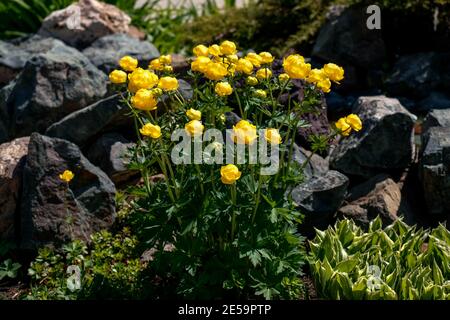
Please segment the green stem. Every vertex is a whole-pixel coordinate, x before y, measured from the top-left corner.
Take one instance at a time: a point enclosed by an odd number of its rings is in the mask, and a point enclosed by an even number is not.
[[[231,185],[230,188],[231,197],[233,205],[233,211],[231,225],[231,243],[234,239],[235,232],[236,226],[236,185],[235,183]]]
[[[258,188],[256,198],[254,211],[252,217],[252,224],[253,224],[255,219],[258,208],[260,202],[261,190],[262,179],[262,175],[260,173],[258,181]]]

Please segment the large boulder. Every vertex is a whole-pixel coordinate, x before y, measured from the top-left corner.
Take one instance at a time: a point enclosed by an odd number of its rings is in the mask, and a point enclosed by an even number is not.
[[[38,33],[42,35],[59,39],[70,45],[80,49],[88,46],[98,39],[107,35],[118,33],[128,33],[133,34],[130,29],[131,18],[125,13],[113,5],[108,4],[94,0],[81,0],[61,10],[55,11],[45,18]]]
[[[22,184],[22,174],[28,149],[29,137],[23,137],[0,145],[0,239],[13,239],[15,235],[15,226],[21,192]]]
[[[327,160],[316,154],[301,147],[294,143],[292,156],[292,160],[299,164],[301,166],[303,166],[303,173],[306,180],[315,177],[321,176],[326,174],[329,169],[329,165]]]
[[[426,98],[422,100],[417,103],[418,106],[417,111],[426,111],[424,112],[434,109],[450,109],[450,95],[441,92],[433,91]]]
[[[361,184],[350,189],[349,193],[346,199],[346,204],[338,210],[338,215],[352,219],[364,228],[368,227],[370,221],[380,216],[384,224],[388,225],[397,219],[398,214],[400,213],[401,198],[401,191],[398,185],[386,174],[380,174]]]
[[[104,72],[109,74],[114,69],[118,68],[118,62],[120,58],[126,55],[129,55],[139,60],[140,66],[146,68],[151,60],[159,56],[159,52],[154,45],[147,41],[141,41],[126,34],[113,34],[101,38],[96,41],[89,47],[84,50],[83,54],[87,56],[94,65]]]
[[[450,109],[438,110],[440,109],[436,110],[432,110],[428,113],[423,122],[422,127],[422,128],[424,132],[428,131],[429,128],[434,127],[450,127]]]
[[[34,55],[25,65],[23,70],[12,83],[0,90],[0,113],[6,113],[6,118],[1,119],[7,129],[10,138],[25,136],[35,131],[44,132],[52,124],[70,113],[80,109],[101,98],[106,94],[107,76],[90,63],[88,59],[77,50],[61,44],[53,47],[46,53]],[[0,131],[0,138],[5,139]]]
[[[425,200],[428,210],[431,215],[450,215],[450,127],[432,127],[424,134],[422,148],[422,157],[420,163],[420,174]]]
[[[23,190],[21,212],[21,248],[26,249],[34,249],[38,246],[51,243],[57,246],[62,243],[76,239],[90,241],[90,235],[94,232],[110,227],[115,220],[115,189],[114,185],[105,173],[88,161],[81,153],[78,147],[74,144],[65,140],[43,136],[37,133],[33,133],[30,138],[28,153],[23,175]],[[71,170],[76,176],[68,183],[62,181],[58,175],[66,170]]]
[[[369,97],[360,97],[355,103],[353,107],[353,113],[357,114],[361,118],[363,125],[363,129],[358,132],[353,132],[347,137],[343,138],[330,155],[330,167],[346,174],[369,178],[379,173],[395,171],[408,167],[412,161],[414,153],[414,136],[413,129],[416,117],[407,111],[400,103],[397,99],[389,98],[382,96],[373,96]]]

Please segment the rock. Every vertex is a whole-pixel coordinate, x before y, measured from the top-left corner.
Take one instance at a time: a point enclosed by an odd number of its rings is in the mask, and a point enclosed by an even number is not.
[[[362,6],[348,8],[344,10],[337,10],[330,18],[321,29],[318,36],[311,55],[342,65],[353,65],[360,68],[367,69],[380,65],[384,60],[386,56],[386,51],[385,44],[383,40],[381,30],[369,30],[366,25],[367,18],[366,7]]]
[[[0,145],[0,239],[13,239],[15,236],[15,228],[17,205],[19,204],[22,186],[22,176],[23,168],[28,150],[29,137],[23,137]]]
[[[388,225],[396,220],[400,210],[401,200],[401,191],[398,185],[386,174],[381,174],[374,177],[360,185],[354,187],[350,190],[346,202],[348,203],[338,210],[338,215],[348,218],[351,218],[361,226],[367,228],[371,220],[375,219],[379,214],[384,224]]]
[[[327,160],[318,155],[311,152],[301,147],[294,143],[293,150],[293,161],[297,162],[299,165],[303,165],[307,161],[308,161],[304,168],[304,174],[306,179],[311,179],[309,178],[325,175],[329,169],[329,165]]]
[[[385,81],[386,90],[392,95],[410,97],[418,99],[427,97],[431,91],[441,89],[444,91],[449,90],[450,72],[450,68],[447,63],[450,58],[450,54],[433,52],[427,52],[425,53],[419,53],[403,56],[396,62],[391,73]]]
[[[117,133],[108,133],[101,136],[89,149],[86,154],[86,157],[95,165],[101,168],[110,178],[116,185],[123,185],[131,181],[139,180],[139,171],[129,169],[127,166],[129,164],[130,160],[128,155],[130,151],[129,149],[136,145],[126,139],[121,135]]]
[[[23,70],[12,83],[0,90],[0,106],[7,115],[3,121],[10,138],[25,136],[35,131],[43,132],[53,123],[70,113],[80,109],[102,98],[106,94],[107,77],[94,66],[90,62],[85,56],[75,49],[61,44],[53,47],[48,52],[33,56],[26,64]]]
[[[416,111],[428,111],[432,109],[450,109],[450,96],[440,92],[432,92],[428,97],[418,102],[418,110]]]
[[[331,170],[320,176],[314,177],[296,187],[292,191],[292,199],[297,205],[298,210],[306,216],[303,225],[302,223],[303,234],[308,235],[312,235],[313,227],[321,229],[325,228],[332,222],[334,213],[338,210],[345,198],[349,182],[348,178],[339,172]]]
[[[115,189],[114,185],[105,173],[88,161],[81,153],[78,147],[74,144],[65,140],[43,136],[37,133],[33,133],[30,138],[28,154],[23,175],[23,191],[21,211],[21,248],[26,249],[32,249],[44,244],[52,244],[56,245],[77,239],[89,242],[91,233],[107,228],[111,226],[115,218]],[[59,174],[68,169],[72,171],[75,175],[72,181],[68,184],[59,179]]]
[[[190,65],[186,57],[180,54],[172,54],[171,56],[172,62],[171,64],[173,68],[174,73],[178,76],[185,76],[190,69]]]
[[[101,37],[117,33],[129,33],[130,29],[131,18],[126,14],[115,6],[94,0],[81,0],[61,10],[55,11],[45,18],[38,33],[41,35],[60,39],[69,45],[80,49],[85,48]],[[130,33],[135,34],[135,30]]]
[[[422,126],[423,132],[425,132],[429,130],[429,128],[434,127],[450,127],[450,109],[445,109],[447,110],[432,110],[428,113],[423,122]]]
[[[159,52],[151,42],[137,40],[126,34],[114,34],[112,35],[108,35],[97,40],[89,47],[84,50],[83,54],[88,57],[91,62],[98,68],[108,74],[114,69],[118,69],[118,62],[122,56],[129,55],[139,60],[139,65],[144,68],[146,68],[152,59],[159,57]]]
[[[353,132],[347,137],[343,138],[330,155],[330,167],[346,174],[369,178],[380,173],[394,171],[408,167],[413,158],[414,152],[414,142],[413,127],[416,120],[416,117],[410,113],[401,105],[397,99],[389,98],[382,96],[374,96],[370,97],[360,97],[355,103],[353,107],[353,113],[358,114],[363,123],[363,129],[358,132]]]
[[[420,177],[422,184],[425,200],[429,214],[433,215],[450,214],[450,127],[431,127],[424,135],[422,149],[422,158],[420,162]]]

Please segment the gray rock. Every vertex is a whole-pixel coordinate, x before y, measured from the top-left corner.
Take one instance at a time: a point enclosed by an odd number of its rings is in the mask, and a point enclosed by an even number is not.
[[[422,126],[423,132],[425,132],[429,130],[429,128],[434,127],[450,127],[450,109],[446,109],[442,110],[432,110],[428,113],[423,122]]]
[[[115,187],[106,174],[97,167],[91,164],[81,153],[76,145],[65,140],[43,136],[37,133],[33,133],[30,138],[28,154],[23,176],[23,191],[21,211],[21,247],[25,249],[33,249],[44,244],[53,244],[57,246],[63,242],[79,239],[89,242],[91,233],[110,227],[115,220]],[[71,170],[76,175],[70,183],[63,182],[58,176],[65,170]]]
[[[117,133],[108,133],[101,136],[89,149],[86,154],[86,157],[95,165],[100,167],[111,179],[116,185],[124,185],[128,183],[139,179],[139,171],[129,169],[128,165],[130,161],[129,155],[131,151],[129,149],[136,145],[130,142],[121,135]]]
[[[414,152],[413,133],[413,127],[416,120],[416,117],[410,113],[401,105],[397,99],[389,98],[382,96],[374,96],[370,97],[360,97],[355,103],[353,107],[353,113],[358,114],[363,123],[363,129],[358,132],[352,132],[349,136],[342,139],[330,155],[330,167],[349,175],[354,175],[369,178],[380,173],[406,168],[412,161]]]
[[[147,41],[141,41],[126,34],[113,34],[101,38],[94,42],[90,47],[86,48],[83,52],[96,67],[108,74],[113,70],[118,68],[118,63],[121,57],[128,55],[133,57],[139,60],[139,65],[144,68],[146,68],[151,60],[160,56],[159,52],[154,45]]]
[[[15,236],[15,228],[16,214],[20,199],[22,184],[22,174],[28,149],[29,137],[23,137],[0,145],[0,239],[13,239]]]
[[[306,179],[309,179],[313,177],[318,177],[326,174],[329,169],[329,165],[327,160],[318,155],[311,152],[301,147],[294,143],[293,150],[293,161],[297,162],[299,165],[304,166],[304,174]],[[307,165],[304,165],[306,161]]]
[[[432,92],[429,96],[422,100],[418,102],[418,111],[428,111],[432,109],[450,109],[450,96],[440,92]]]
[[[422,183],[424,195],[429,214],[433,215],[450,214],[450,127],[431,127],[424,135],[422,149],[422,157],[420,163],[420,178]]]
[[[24,136],[28,135],[32,132],[43,132],[52,124],[70,113],[80,109],[101,98],[105,95],[107,77],[94,66],[90,62],[85,56],[75,49],[59,44],[46,53],[34,55],[26,64],[23,70],[10,85],[0,90],[0,97],[6,97],[0,101],[0,107],[8,116],[3,120],[4,126],[8,128],[9,138]]]

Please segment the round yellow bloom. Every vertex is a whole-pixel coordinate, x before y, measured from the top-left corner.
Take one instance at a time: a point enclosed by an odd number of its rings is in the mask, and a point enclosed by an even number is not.
[[[258,80],[257,78],[252,76],[248,76],[246,79],[246,83],[251,86],[254,86],[258,84]]]
[[[239,72],[246,74],[251,74],[253,70],[253,65],[250,61],[250,60],[244,58],[240,58],[242,59],[239,59],[236,65],[236,71]]]
[[[281,137],[278,130],[274,128],[270,128],[266,129],[264,134],[265,136],[266,141],[267,141],[272,144],[280,144],[282,141]]]
[[[223,79],[228,73],[228,71],[226,67],[221,63],[211,62],[209,63],[208,63],[204,72],[205,77],[206,77],[210,80],[215,80],[217,81]]]
[[[109,74],[109,78],[112,83],[117,84],[122,84],[126,82],[127,80],[127,73],[121,70],[114,70]]]
[[[258,138],[257,133],[256,126],[252,124],[246,120],[240,120],[234,127],[233,125],[233,130],[232,137],[235,142],[239,144],[251,144]]]
[[[196,60],[191,63],[191,69],[194,71],[196,71],[204,73],[206,70],[208,63],[212,62],[211,61],[210,58],[203,56],[199,56]]]
[[[207,57],[209,53],[208,47],[202,44],[200,44],[193,48],[193,52],[196,57],[200,57],[202,56]]]
[[[283,67],[285,71],[289,76],[290,78],[295,79],[305,79],[309,74],[311,69],[311,65],[309,63],[305,63],[305,62],[304,58],[300,55],[296,54],[295,55],[291,55],[284,59],[283,63]]]
[[[165,65],[167,66],[164,66],[163,70],[166,72],[173,72],[173,67],[169,65]]]
[[[290,78],[288,74],[287,73],[283,73],[278,76],[280,82],[285,82],[289,80]]]
[[[62,174],[59,174],[59,178],[67,183],[69,183],[74,177],[74,176],[73,172],[69,170],[65,170]]]
[[[175,77],[173,77],[165,76],[167,77],[163,77],[159,80],[158,87],[159,88],[165,91],[172,91],[177,90],[179,86],[178,81]]]
[[[316,82],[316,86],[320,89],[325,93],[329,93],[331,90],[331,81],[327,78],[322,80],[317,83]]]
[[[134,71],[137,67],[138,65],[138,60],[133,58],[129,56],[124,56],[119,60],[119,64],[122,69],[126,71],[130,72]]]
[[[266,98],[267,96],[267,95],[266,91],[265,91],[261,89],[257,89],[256,91],[255,89],[254,95],[260,98]]]
[[[239,58],[236,54],[232,54],[230,55],[229,55],[226,57],[229,62],[232,63],[236,63],[239,59]]]
[[[140,133],[145,136],[150,136],[151,138],[156,139],[160,137],[161,135],[161,130],[160,126],[151,124],[152,123],[145,123],[147,124],[143,125],[141,129],[139,129]]]
[[[256,72],[256,76],[259,80],[263,79],[267,79],[271,77],[272,75],[272,71],[270,69],[266,68],[261,68]]]
[[[233,42],[226,40],[221,43],[220,48],[221,53],[225,55],[232,55],[236,53],[236,44]]]
[[[171,64],[172,60],[171,55],[161,55],[159,58],[160,62],[163,64],[167,65]]]
[[[271,53],[267,52],[262,52],[258,54],[260,55],[258,56],[260,56],[262,60],[262,64],[269,64],[273,62],[274,58]]]
[[[162,71],[164,67],[163,63],[159,60],[161,59],[155,59],[151,61],[149,65],[149,68],[153,70]]]
[[[322,69],[316,69],[316,68],[311,70],[307,78],[306,79],[307,82],[312,83],[317,83],[327,78],[326,74],[325,73]]]
[[[220,96],[227,96],[232,94],[233,90],[231,86],[228,82],[220,82],[215,85],[215,92]]]
[[[198,120],[192,120],[185,125],[185,129],[186,131],[189,135],[194,137],[202,134],[204,129],[204,125]]]
[[[336,128],[340,131],[340,134],[344,136],[348,136],[351,132],[352,129],[350,125],[346,122],[346,118],[340,118],[335,124]]]
[[[325,73],[330,80],[338,83],[340,81],[344,79],[344,69],[341,67],[337,65],[332,63],[329,63],[324,65],[323,69]]]
[[[298,54],[292,54],[294,55],[290,55],[284,59],[283,63],[283,67],[287,66],[285,65],[289,65],[305,63],[305,61],[304,57]]]
[[[158,76],[154,73],[148,70],[145,70],[141,68],[136,68],[132,73],[128,75],[129,81],[128,87],[129,91],[133,92],[133,93],[138,91],[140,89],[149,89],[155,86],[158,82]]]
[[[150,90],[152,91],[151,92],[154,97],[158,97],[162,95],[163,94],[163,90],[159,88],[154,88]]]
[[[221,179],[222,183],[227,184],[229,185],[234,183],[236,181],[241,177],[241,173],[238,168],[238,167],[233,164],[228,164],[226,165],[221,167],[220,173],[221,175]]]
[[[191,108],[190,109],[186,111],[186,115],[187,115],[189,119],[194,120],[201,120],[201,115],[202,115],[201,111]]]
[[[157,107],[157,101],[150,90],[144,89],[139,89],[136,93],[131,99],[131,102],[132,106],[136,108],[141,110],[148,111],[155,110]]]
[[[362,128],[362,122],[358,115],[354,114],[350,114],[345,118],[345,122],[355,131],[360,131]]]
[[[208,52],[208,53],[212,55],[213,56],[217,56],[221,55],[221,49],[219,45],[215,44],[214,44],[210,46],[209,45]]]
[[[260,67],[261,64],[263,60],[258,54],[251,52],[247,54],[245,58],[250,61],[253,65],[255,67]]]

